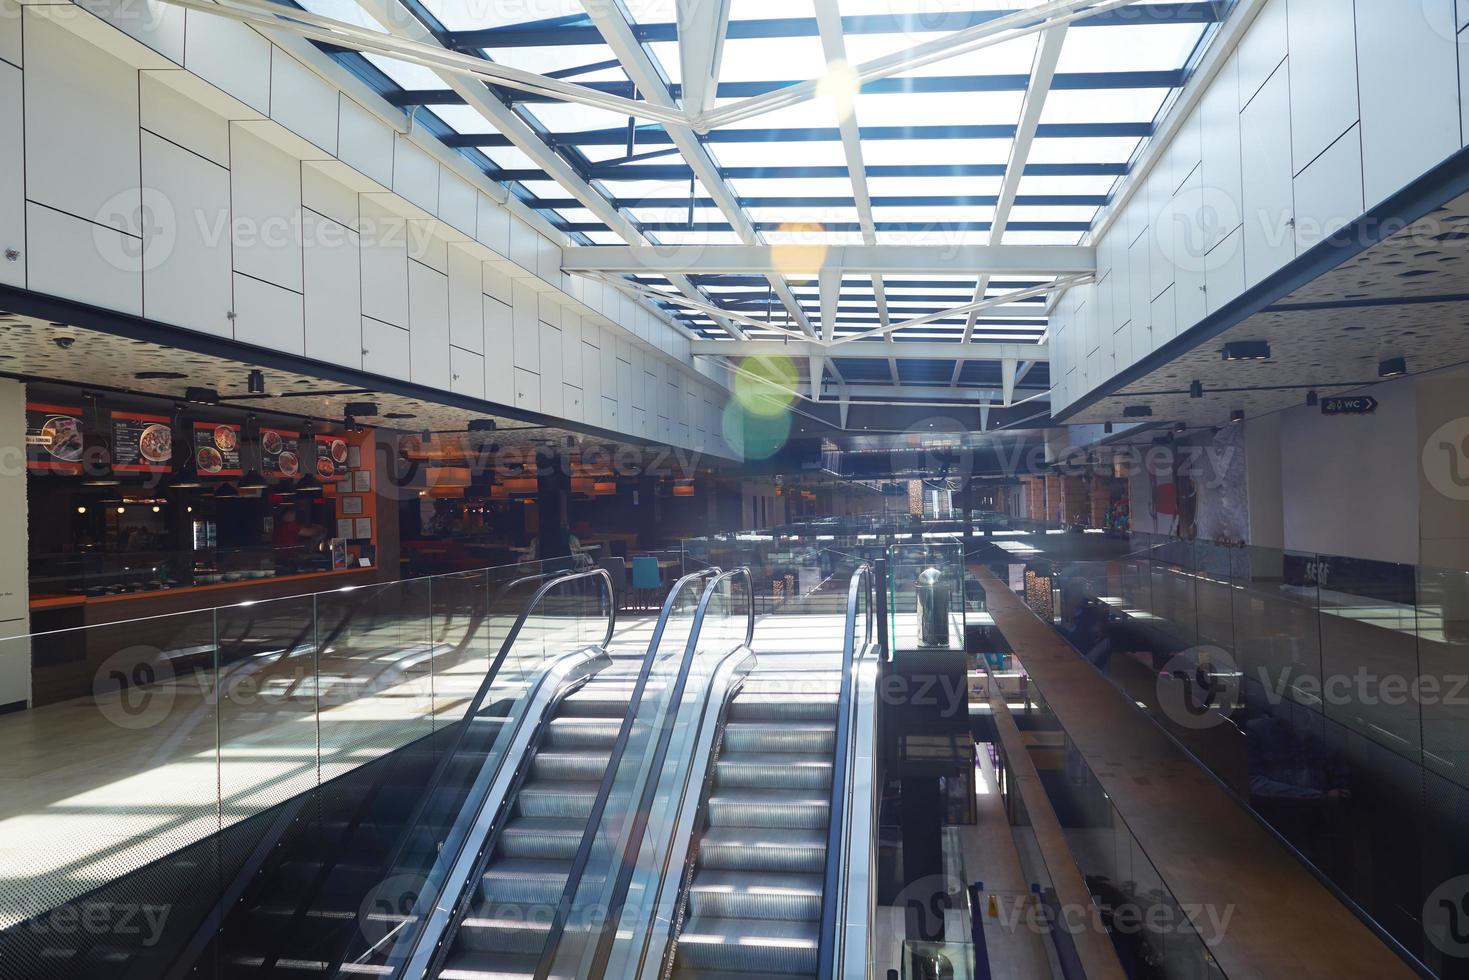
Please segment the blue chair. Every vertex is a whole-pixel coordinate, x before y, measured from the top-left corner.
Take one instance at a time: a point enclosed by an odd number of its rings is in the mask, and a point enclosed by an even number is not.
[[[632,587],[645,609],[652,607],[651,599],[661,592],[662,586],[661,572],[656,557],[649,555],[642,555],[632,557]]]

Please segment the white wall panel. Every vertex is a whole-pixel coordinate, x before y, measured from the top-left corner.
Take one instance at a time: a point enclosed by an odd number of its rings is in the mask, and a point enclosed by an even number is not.
[[[224,229],[230,206],[230,173],[222,167],[150,133],[143,132],[141,147],[142,174],[145,187],[165,188],[176,219],[157,226],[149,221],[143,244],[144,315],[155,320],[225,337],[234,335],[228,313],[232,308],[232,281],[229,238]],[[217,230],[217,241],[206,240]]]
[[[604,395],[601,399],[601,426],[613,431],[620,431],[618,415],[618,404],[616,399]]]
[[[493,263],[486,262],[482,269],[482,281],[484,293],[497,299],[509,307],[513,302],[512,279]]]
[[[397,326],[364,316],[362,324],[363,370],[406,381],[410,380],[409,371],[411,353],[410,346],[410,332]]]
[[[271,115],[274,120],[329,153],[335,153],[337,148],[339,102],[338,93],[313,72],[277,47],[273,53],[271,65]]]
[[[1241,132],[1250,135],[1242,143],[1242,185],[1246,204],[1243,218],[1246,284],[1251,287],[1277,270],[1294,255],[1294,236],[1289,223],[1293,214],[1288,72],[1277,71],[1241,113]]]
[[[450,244],[447,250],[448,261],[450,342],[456,347],[477,353],[484,353],[482,260],[462,247]]]
[[[602,366],[602,352],[589,344],[583,343],[580,350],[582,387],[586,394],[589,403],[605,394],[605,390],[603,386],[601,370]]]
[[[582,388],[563,382],[562,391],[562,413],[568,420],[581,422],[585,420],[584,392]]]
[[[357,234],[351,228],[307,209],[303,212],[305,299],[305,353],[307,357],[355,368],[362,367],[361,269]]]
[[[552,414],[561,415],[564,377],[562,353],[563,347],[563,337],[561,329],[541,321],[539,325],[541,386],[542,392],[542,411]]]
[[[20,70],[7,64],[0,66],[0,131],[14,135],[0,143],[0,283],[15,286],[24,286],[26,261],[24,180],[23,131],[23,117],[22,76]],[[3,254],[7,249],[21,253],[16,261],[3,260]]]
[[[395,151],[392,187],[393,191],[431,214],[436,214],[438,209],[439,166],[436,160],[406,137],[399,135],[395,137]]]
[[[558,286],[560,285],[560,248],[548,238],[536,232],[535,242],[536,254],[536,265],[534,270],[539,277]]]
[[[1237,49],[1239,98],[1242,107],[1248,104],[1285,59],[1288,46],[1288,19],[1287,0],[1269,0],[1248,30]]]
[[[193,10],[187,12],[184,67],[262,114],[268,114],[270,107],[270,71],[272,46],[264,37],[239,22]]]
[[[513,341],[512,311],[510,306],[486,295],[483,300],[484,322],[485,376],[485,397],[490,400],[506,404],[514,404]]]
[[[451,391],[474,398],[485,398],[485,374],[484,357],[480,354],[454,347],[450,349],[451,363]]]
[[[1204,239],[1206,254],[1240,224],[1242,214],[1241,141],[1236,57],[1231,57],[1222,68],[1214,83],[1205,93],[1200,104],[1200,131],[1202,154],[1199,232]]]
[[[136,71],[43,17],[25,13],[25,71],[26,198],[79,218],[138,234],[140,200],[138,80]]]
[[[476,239],[502,256],[509,256],[509,223],[510,217],[508,211],[486,195],[480,192],[477,196],[478,212],[476,226]]]
[[[1245,290],[1244,228],[1237,228],[1209,253],[1206,268],[1206,297],[1210,315],[1239,296]]]
[[[514,406],[532,411],[541,411],[541,380],[537,374],[517,367],[515,371],[515,393]]]
[[[1206,248],[1208,236],[1204,233],[1200,213],[1196,210],[1204,200],[1202,189],[1202,166],[1193,172],[1180,189],[1175,202],[1180,206],[1172,215],[1172,233],[1169,240],[1169,256],[1175,270],[1173,294],[1174,313],[1172,334],[1177,335],[1197,323],[1208,312],[1205,294],[1207,259]]]
[[[538,294],[525,283],[517,281],[513,285],[513,322],[514,328],[513,363],[519,368],[537,373],[541,370],[541,349],[539,335]]]
[[[1289,66],[1293,159],[1297,174],[1336,141],[1358,118],[1356,45],[1353,0],[1289,0],[1288,11],[1290,49]]]
[[[1458,65],[1458,57],[1451,29],[1453,18],[1452,0],[1423,0],[1406,11],[1391,3],[1359,3],[1356,8],[1365,200],[1369,207],[1378,203],[1461,147]]]
[[[476,234],[477,218],[477,192],[469,183],[446,167],[441,167],[439,176],[438,213],[440,219],[471,238]]]
[[[386,188],[392,184],[393,166],[394,131],[374,115],[343,94],[339,101],[338,158]]]
[[[1153,246],[1150,235],[1145,235],[1130,247],[1128,265],[1130,276],[1130,322],[1135,332],[1138,328],[1147,329],[1150,317],[1151,292],[1150,261]]]
[[[1175,294],[1176,288],[1171,286],[1152,302],[1150,315],[1152,330],[1150,345],[1151,349],[1156,349],[1167,343],[1176,335],[1178,327],[1176,316]]]
[[[260,347],[298,355],[304,353],[304,315],[303,296],[299,293],[237,273],[234,277],[235,339]]]
[[[1294,185],[1296,251],[1299,255],[1339,231],[1363,212],[1362,158],[1359,130],[1355,125],[1297,176]]]
[[[184,95],[176,89],[160,80],[164,73],[145,70],[139,74],[140,114],[142,127],[224,167],[229,167],[229,124],[225,119]]]
[[[410,379],[416,383],[451,391],[448,276],[410,259],[408,266],[411,349]]]
[[[582,326],[581,317],[569,308],[563,309],[562,323],[563,345],[563,379],[565,383],[581,388],[584,387],[581,355],[582,345]]]
[[[365,316],[405,328],[408,324],[408,304],[406,227],[404,221],[367,197],[363,197],[360,203],[360,246],[362,285],[362,311]]]
[[[32,290],[134,315],[142,314],[142,239],[29,202],[26,211],[27,286]]]
[[[237,272],[299,292],[302,290],[302,251],[300,239],[300,161],[237,125],[231,127],[231,184],[234,267]]]
[[[536,232],[524,221],[512,214],[510,218],[509,235],[509,257],[524,270],[534,273],[536,269]]]
[[[317,164],[307,161],[301,165],[303,207],[314,211],[356,231],[360,219],[358,193],[339,182]]]
[[[554,293],[546,292],[539,292],[538,297],[538,314],[541,321],[560,328],[562,324],[562,307]]]
[[[21,9],[17,0],[0,0],[0,59],[18,67],[23,64],[21,17]]]

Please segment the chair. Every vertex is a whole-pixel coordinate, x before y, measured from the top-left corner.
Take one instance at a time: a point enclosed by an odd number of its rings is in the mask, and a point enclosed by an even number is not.
[[[650,555],[640,555],[632,557],[632,580],[631,585],[641,603],[640,608],[647,609],[652,607],[652,598],[662,590],[662,578],[657,558]]]
[[[619,609],[626,608],[628,593],[628,574],[626,562],[621,557],[599,557],[596,564],[607,571],[612,581],[613,597],[614,606]]]

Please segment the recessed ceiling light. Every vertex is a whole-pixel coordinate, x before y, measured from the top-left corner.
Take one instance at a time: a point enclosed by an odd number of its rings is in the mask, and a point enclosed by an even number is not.
[[[134,376],[136,380],[180,380],[189,377],[185,373],[170,371],[157,371],[149,370],[145,371],[136,372]]]
[[[1153,413],[1152,407],[1148,405],[1130,405],[1124,407],[1123,413],[1125,417],[1150,417]]]

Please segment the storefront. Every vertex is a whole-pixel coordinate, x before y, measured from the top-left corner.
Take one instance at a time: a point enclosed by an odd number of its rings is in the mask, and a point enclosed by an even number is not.
[[[236,407],[205,390],[188,402],[32,383],[25,387],[25,441],[30,633],[47,633],[31,646],[31,703],[36,706],[90,693],[98,657],[117,650],[118,636],[108,635],[104,650],[88,650],[94,626],[125,624],[178,613],[367,584],[397,577],[396,508],[380,506],[378,433],[372,428]]]

